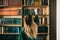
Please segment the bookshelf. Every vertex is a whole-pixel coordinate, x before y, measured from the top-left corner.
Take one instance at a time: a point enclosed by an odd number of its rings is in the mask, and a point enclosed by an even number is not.
[[[22,28],[22,0],[0,0],[0,40],[20,40],[20,32]],[[1,35],[2,35],[2,36],[1,37]]]
[[[49,16],[49,0],[23,0],[23,4],[22,7],[23,7],[23,14],[25,18],[26,15],[31,14],[33,17],[35,22],[35,20],[38,26],[38,32],[37,32],[37,40],[51,40],[49,39],[50,38],[50,24],[49,21],[50,21],[49,18],[50,16]],[[37,20],[37,21],[36,21]]]
[[[23,19],[26,15],[31,14],[33,16],[35,22],[35,20],[38,26],[38,29],[37,30],[39,31],[37,32],[37,40],[50,40],[50,25],[52,25],[50,24],[50,4],[49,4],[50,2],[49,2],[50,0],[0,0],[0,37],[2,37],[2,39],[0,38],[1,40],[22,40],[19,37],[20,36],[20,32],[22,30],[23,25],[25,24],[23,23],[24,22]],[[14,30],[16,26],[17,32],[15,32],[16,30]],[[14,39],[14,38],[18,38],[18,39]],[[3,36],[5,37],[4,39]],[[7,37],[7,39],[5,39]],[[52,13],[52,14],[54,14]],[[14,35],[12,36],[12,35]],[[9,38],[10,37],[10,39]],[[11,38],[11,37],[13,37]],[[37,20],[37,21],[36,20]],[[52,22],[51,22],[52,23]],[[12,29],[12,30],[11,29]],[[11,30],[11,31],[10,30]],[[5,32],[6,31],[6,32]]]

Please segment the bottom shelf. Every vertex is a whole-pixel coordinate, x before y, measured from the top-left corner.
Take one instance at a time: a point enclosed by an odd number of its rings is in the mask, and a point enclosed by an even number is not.
[[[20,36],[16,35],[0,35],[0,40],[18,40],[19,38],[18,37]]]
[[[37,36],[37,40],[47,40],[47,34],[38,34]]]

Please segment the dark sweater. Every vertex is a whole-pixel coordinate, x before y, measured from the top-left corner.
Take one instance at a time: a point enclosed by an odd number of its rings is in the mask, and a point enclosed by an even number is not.
[[[27,36],[25,32],[22,32],[22,39],[25,40],[35,40],[35,38],[31,39],[31,38]]]

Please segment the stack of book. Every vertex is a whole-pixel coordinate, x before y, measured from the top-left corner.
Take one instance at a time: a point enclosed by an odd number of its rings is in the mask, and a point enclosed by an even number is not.
[[[38,33],[48,33],[48,27],[46,26],[38,26]]]
[[[20,36],[14,35],[9,35],[3,34],[5,35],[0,35],[0,40],[18,40],[18,37]]]
[[[22,24],[22,20],[19,18],[2,18],[1,23],[4,24]]]
[[[37,40],[47,40],[47,35],[45,34],[38,34],[37,36]]]
[[[45,24],[43,25],[47,24],[47,18],[39,18],[39,24]]]
[[[42,1],[41,4],[44,5],[48,5],[48,0],[40,0]]]
[[[11,8],[6,8],[4,9],[0,9],[0,15],[9,15],[7,16],[15,15],[13,16],[17,15],[21,15],[22,14],[22,10],[21,9],[13,8],[9,9]]]
[[[18,10],[17,15],[22,15],[22,9],[18,9],[17,12]]]
[[[8,26],[4,26],[4,33],[19,33],[19,27],[15,27],[11,26],[12,27]]]
[[[32,5],[36,6],[47,5],[48,5],[48,0],[26,0],[25,5],[27,5],[34,6]]]
[[[2,27],[0,25],[0,33],[2,33]]]
[[[0,0],[0,5],[3,6],[8,6],[8,0]]]
[[[3,0],[0,0],[0,5],[3,5]]]
[[[24,13],[23,11],[24,14],[23,15],[25,16],[29,14],[30,14],[30,10],[27,8],[25,8],[23,9]]]
[[[8,0],[8,5],[11,6],[21,6],[22,4],[22,0]]]
[[[43,11],[42,9],[37,9],[37,11],[38,15],[42,15]]]
[[[25,5],[29,5],[30,6],[34,5],[34,0],[26,0],[26,1]]]

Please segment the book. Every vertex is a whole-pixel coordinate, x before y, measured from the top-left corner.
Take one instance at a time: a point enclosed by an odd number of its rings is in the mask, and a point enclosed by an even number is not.
[[[39,6],[41,6],[41,2],[42,4],[41,0],[39,0]]]
[[[5,35],[0,35],[0,40],[18,40],[18,37],[20,36],[16,35],[11,35],[3,34]]]
[[[22,15],[22,9],[17,9],[17,15]]]
[[[3,0],[3,4],[4,6],[8,6],[8,0]]]
[[[41,9],[37,9],[37,11],[38,15],[42,15],[43,10]]]
[[[45,8],[43,8],[43,15],[47,15],[47,9]]]
[[[41,0],[42,3],[40,4],[44,5],[48,5],[48,0]]]
[[[35,13],[35,15],[39,14],[37,13],[37,9],[34,9]]]
[[[5,18],[1,20],[2,22],[2,24],[22,24],[22,20],[19,18]]]
[[[11,6],[21,6],[22,4],[22,0],[8,0],[8,5]]]
[[[0,5],[3,5],[3,0],[0,0]]]
[[[42,18],[39,18],[39,25],[43,24],[42,23]]]
[[[34,6],[39,6],[39,0],[35,0],[34,2]]]
[[[38,33],[48,33],[48,27],[46,26],[38,26]]]
[[[31,0],[26,0],[26,5],[31,5]]]
[[[26,0],[26,3],[25,4],[30,6],[34,5],[34,0]]]
[[[34,9],[31,9],[30,12],[31,15],[35,15],[35,13]]]
[[[35,15],[34,21],[38,26],[39,24],[39,19],[38,15]]]
[[[42,18],[42,24],[47,24],[47,18]]]
[[[38,34],[37,36],[37,40],[47,40],[47,35],[45,34]]]
[[[26,8],[24,8],[23,11],[24,11],[23,14],[25,16],[29,14],[30,14],[30,9]]]
[[[19,33],[19,27],[15,27],[11,26],[12,27],[8,26],[4,26],[4,33]]]
[[[0,25],[0,33],[2,33],[2,27]]]

